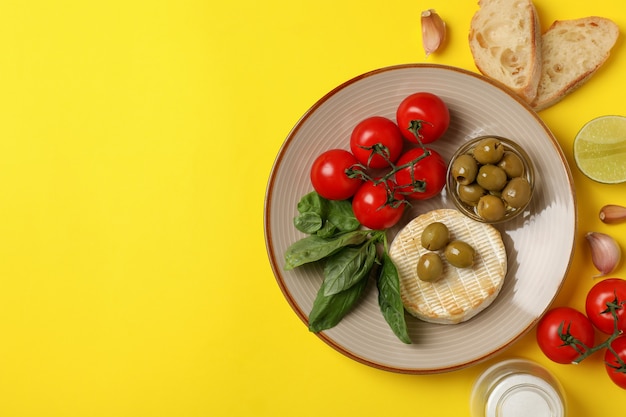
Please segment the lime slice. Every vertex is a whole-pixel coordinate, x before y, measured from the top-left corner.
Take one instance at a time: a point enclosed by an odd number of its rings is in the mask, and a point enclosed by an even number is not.
[[[581,172],[591,179],[601,183],[612,184],[626,182],[626,116],[608,115],[593,119],[585,124],[577,134],[574,141],[574,159]]]

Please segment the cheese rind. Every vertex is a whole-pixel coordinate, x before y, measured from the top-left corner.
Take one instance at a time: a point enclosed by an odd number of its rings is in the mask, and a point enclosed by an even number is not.
[[[500,292],[507,272],[507,259],[505,247],[499,231],[491,225],[474,221],[453,209],[437,209],[421,215],[411,221],[396,235],[389,249],[389,255],[397,267],[400,279],[400,293],[405,308],[411,315],[428,322],[444,324],[456,324],[470,319],[490,305]],[[442,278],[435,282],[428,282],[420,280],[417,275],[417,263],[422,254],[430,252],[422,247],[420,239],[425,226],[437,221],[444,223],[449,228],[451,240],[458,239],[470,244],[476,250],[474,266],[467,268],[456,268],[447,262],[440,251],[444,266]]]

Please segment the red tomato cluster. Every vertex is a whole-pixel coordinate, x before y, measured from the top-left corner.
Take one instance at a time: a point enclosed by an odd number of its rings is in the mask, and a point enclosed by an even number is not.
[[[565,364],[571,363],[575,360],[586,350],[594,346],[595,340],[595,332],[592,323],[584,314],[573,308],[569,307],[556,307],[545,314],[537,325],[537,341],[540,348],[545,355],[554,362]],[[572,344],[569,344],[562,338],[571,337]]]
[[[405,98],[398,107],[396,113],[396,122],[381,116],[374,116],[364,119],[355,126],[350,137],[350,151],[342,149],[331,149],[318,156],[311,167],[310,178],[315,191],[323,197],[332,200],[352,199],[354,214],[361,224],[371,229],[380,230],[391,227],[399,221],[406,207],[407,200],[424,200],[439,194],[445,185],[447,164],[440,154],[424,145],[436,141],[446,132],[450,123],[450,113],[444,101],[437,95],[426,92],[417,92]],[[379,170],[386,170],[382,175]]]
[[[578,362],[598,351],[605,351],[605,369],[612,381],[620,387],[626,389],[626,335],[622,335],[626,328],[626,280],[619,278],[610,278],[599,282],[592,287],[587,295],[585,305],[585,314],[571,307],[557,307],[547,312],[538,323],[536,336],[539,347],[548,358],[555,362],[564,364]],[[610,336],[602,343],[595,345],[595,337],[596,330]]]

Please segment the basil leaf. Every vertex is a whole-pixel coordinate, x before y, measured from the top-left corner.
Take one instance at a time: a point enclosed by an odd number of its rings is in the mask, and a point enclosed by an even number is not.
[[[337,232],[337,228],[334,224],[329,221],[325,221],[323,226],[316,232],[317,235],[323,238],[329,238],[333,237],[336,233]]]
[[[332,239],[325,239],[316,235],[308,236],[293,243],[287,250],[285,254],[285,262],[284,269],[289,270],[307,263],[314,262],[326,258],[344,247],[352,245],[358,245],[364,242],[368,238],[369,231],[365,230],[358,230],[339,235]]]
[[[375,244],[370,241],[358,247],[351,247],[345,248],[330,257],[327,261],[324,269],[325,295],[333,295],[349,288],[369,274],[373,266],[376,259],[376,249]]]
[[[331,328],[338,324],[352,308],[356,303],[367,286],[368,280],[363,279],[348,289],[339,293],[331,295],[325,295],[325,285],[323,282],[318,292],[309,316],[309,330],[313,332],[317,332]]]
[[[315,233],[324,238],[328,238],[334,235],[338,232],[345,232],[357,230],[360,225],[353,212],[351,202],[347,200],[329,200],[322,197],[314,191],[302,197],[298,203],[297,207],[299,214],[294,219],[294,224],[297,229],[304,233],[311,234]]]
[[[318,213],[312,212],[305,212],[294,218],[294,224],[296,228],[300,231],[304,233],[311,234],[315,233],[322,228],[323,223],[323,219]]]
[[[394,333],[403,343],[411,344],[412,342],[409,336],[404,313],[404,307],[400,296],[399,279],[398,271],[392,260],[386,252],[384,251],[381,271],[377,282],[377,286],[379,291],[378,300],[381,312]]]
[[[353,211],[351,202],[347,200],[332,200],[328,202],[328,210],[327,219],[339,229],[340,231],[345,232],[356,230],[360,227],[360,223],[356,218]]]
[[[293,221],[296,228],[303,233],[311,234],[315,233],[322,228],[326,220],[328,209],[328,201],[314,191],[307,194],[301,198],[297,205],[297,208],[299,215],[295,217]]]
[[[303,213],[312,212],[319,214],[322,218],[326,217],[328,201],[324,198],[314,191],[312,191],[301,198],[297,205],[297,209],[299,213]]]

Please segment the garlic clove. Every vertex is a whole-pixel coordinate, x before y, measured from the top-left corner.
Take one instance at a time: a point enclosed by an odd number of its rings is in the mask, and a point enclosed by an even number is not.
[[[607,224],[611,224],[618,223],[626,221],[626,207],[618,205],[606,205],[601,208],[599,213],[599,217],[601,221]]]
[[[427,56],[439,49],[445,40],[446,34],[446,26],[444,22],[434,9],[430,9],[422,12],[421,15],[422,39],[423,47]]]
[[[594,265],[600,273],[593,278],[601,277],[611,273],[616,269],[621,259],[621,248],[612,236],[598,232],[588,232],[585,236],[591,250],[592,261]]]

